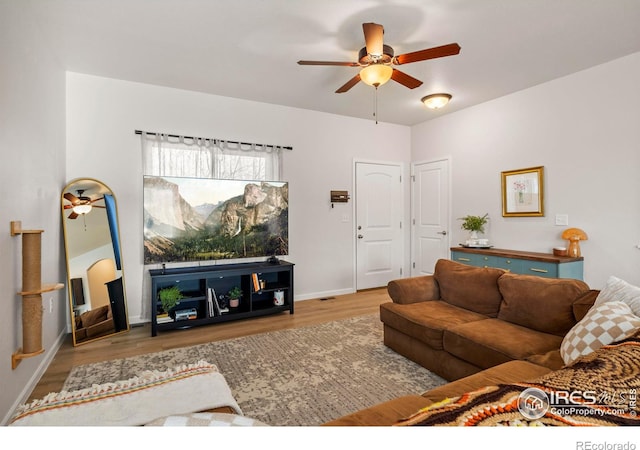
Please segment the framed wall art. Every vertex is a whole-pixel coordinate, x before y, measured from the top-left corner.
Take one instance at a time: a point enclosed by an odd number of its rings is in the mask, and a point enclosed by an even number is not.
[[[525,217],[544,216],[544,188],[543,184],[544,166],[501,172],[502,188],[502,215],[505,217]]]

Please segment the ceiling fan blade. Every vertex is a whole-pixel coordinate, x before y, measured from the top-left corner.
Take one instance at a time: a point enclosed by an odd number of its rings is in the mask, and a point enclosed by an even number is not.
[[[453,43],[437,47],[399,55],[394,58],[394,64],[399,65],[448,56],[457,55],[460,51],[460,47],[457,43]]]
[[[78,216],[78,214],[72,211],[68,217],[70,219],[76,219]]]
[[[102,208],[106,209],[106,206],[96,205],[92,205],[92,208]]]
[[[396,69],[393,69],[391,79],[405,86],[410,89],[413,89],[423,84],[423,82],[407,74]]]
[[[76,196],[71,193],[66,193],[62,196],[69,201],[74,204],[75,204],[80,201],[79,200]]]
[[[338,93],[342,93],[346,92],[358,83],[361,79],[359,74],[355,76],[337,90],[334,92]]]
[[[356,62],[350,62],[328,61],[313,61],[302,60],[298,61],[299,66],[300,65],[314,65],[337,66],[357,67],[360,65]]]
[[[372,23],[363,23],[363,28],[365,39],[366,50],[369,55],[382,56],[383,52],[383,38],[384,30],[383,26],[378,24]]]
[[[100,201],[104,199],[104,197],[99,197],[101,198],[97,198],[90,201],[90,203],[92,203]],[[92,205],[95,207],[97,207],[97,205]]]

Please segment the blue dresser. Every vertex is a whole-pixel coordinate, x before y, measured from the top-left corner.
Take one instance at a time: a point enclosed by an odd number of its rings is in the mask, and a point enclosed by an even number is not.
[[[457,262],[479,267],[489,267],[505,269],[513,273],[533,275],[554,278],[570,278],[583,280],[583,257],[566,257],[556,256],[552,254],[491,248],[489,249],[458,247],[452,247],[451,252],[451,259]]]

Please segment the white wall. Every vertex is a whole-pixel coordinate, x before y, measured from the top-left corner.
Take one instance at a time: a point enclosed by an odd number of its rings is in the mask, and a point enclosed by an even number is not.
[[[11,355],[22,346],[22,299],[16,293],[22,290],[22,236],[9,236],[9,221],[21,221],[24,229],[42,229],[41,273],[43,283],[57,283],[65,280],[60,213],[60,192],[64,184],[65,111],[64,72],[53,58],[51,50],[47,46],[48,39],[33,22],[33,9],[29,2],[11,2],[1,1],[0,6],[0,113],[0,150],[3,158],[0,167],[0,267],[0,285],[2,289],[2,311],[0,319],[0,420],[4,423],[17,404],[26,398],[55,353],[65,333],[67,304],[66,289],[43,294],[44,311],[42,329],[43,354],[22,361],[14,371],[11,367]],[[49,298],[54,300],[54,312],[49,312]]]
[[[555,225],[555,214],[569,214],[569,226],[583,228],[590,239],[580,244],[585,261],[585,280],[592,288],[601,288],[611,274],[640,285],[640,225],[640,89],[640,52],[621,59],[412,127],[412,161],[422,161],[450,155],[452,159],[452,244],[456,245],[466,238],[456,219],[468,214],[481,215],[488,211],[491,219],[487,233],[495,247],[533,251],[550,252],[553,247],[564,244],[559,235],[566,227]],[[532,167],[545,166],[545,216],[537,218],[502,218],[500,171]]]
[[[135,129],[288,146],[294,148],[284,156],[284,179],[290,182],[290,260],[295,263],[295,296],[296,300],[354,292],[353,202],[331,208],[329,196],[331,190],[347,190],[352,193],[354,159],[404,162],[407,171],[410,152],[410,128],[297,109],[73,73],[67,73],[67,178],[91,177],[101,180],[113,190],[118,202],[126,288],[131,323],[147,320],[149,298],[143,298],[143,283],[148,283],[148,274],[143,266],[142,219],[142,178],[139,136],[134,134]],[[342,223],[342,216],[346,211],[351,221]]]

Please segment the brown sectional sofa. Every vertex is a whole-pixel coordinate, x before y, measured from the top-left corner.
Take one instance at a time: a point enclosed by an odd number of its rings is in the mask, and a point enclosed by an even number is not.
[[[445,399],[459,396],[467,392],[471,392],[486,386],[532,380],[551,372],[549,368],[525,361],[511,361],[430,390],[424,393],[400,397],[348,415],[326,423],[325,426],[390,426],[395,424],[400,420],[416,412],[420,409],[439,402]]]
[[[80,342],[109,334],[115,332],[115,325],[110,305],[104,305],[85,312],[80,315],[75,317],[75,330],[76,342]]]
[[[438,260],[433,275],[394,280],[388,284],[388,292],[393,301],[380,305],[380,314],[384,327],[384,344],[394,350],[448,380],[455,380],[512,360],[527,360],[556,369],[562,365],[558,350],[564,336],[586,313],[593,304],[598,293],[581,280],[548,278],[529,275],[515,275],[500,269],[474,267],[448,260]]]
[[[332,421],[326,424],[330,426],[353,425],[390,425],[428,405],[491,385],[532,380],[562,367],[563,363],[559,350],[563,337],[587,312],[594,302],[599,292],[580,280],[547,278],[528,275],[516,275],[500,269],[472,267],[449,260],[438,260],[433,275],[394,280],[387,285],[392,302],[380,305],[380,318],[384,325],[384,343],[392,349],[451,382],[424,393],[398,398]]]

